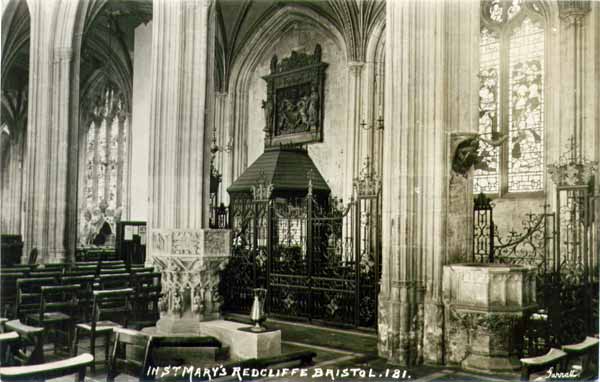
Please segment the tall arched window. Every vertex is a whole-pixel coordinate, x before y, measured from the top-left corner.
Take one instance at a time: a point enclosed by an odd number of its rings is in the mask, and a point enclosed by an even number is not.
[[[482,3],[480,51],[480,96],[479,131],[484,139],[479,147],[483,160],[476,168],[474,182],[474,191],[502,195],[509,193],[540,192],[544,189],[544,24],[537,5],[533,2],[523,2],[519,0],[489,0]],[[499,147],[490,143],[504,142]]]
[[[129,125],[129,114],[126,109],[122,97],[113,88],[106,88],[97,99],[88,122],[85,144],[85,157],[83,191],[83,209],[80,220],[80,226],[83,227],[86,223],[86,211],[91,212],[97,208],[101,210],[114,231],[116,221],[120,218],[126,207],[127,191]],[[79,240],[85,242],[84,237]]]

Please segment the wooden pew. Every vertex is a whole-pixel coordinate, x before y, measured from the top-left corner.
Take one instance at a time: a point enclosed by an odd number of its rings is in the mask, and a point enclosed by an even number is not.
[[[554,372],[558,372],[564,370],[564,365],[567,355],[565,352],[555,348],[551,348],[546,354],[538,357],[523,358],[520,360],[522,365],[521,372],[521,380],[528,381],[531,374],[553,368]]]
[[[581,360],[581,371],[583,376],[587,376],[593,373],[598,373],[597,363],[598,359],[599,344],[600,342],[598,338],[590,337],[586,337],[581,343],[566,345],[562,346],[561,350],[567,354],[566,366],[570,366],[575,360]],[[591,366],[596,362],[596,368]]]
[[[90,354],[86,354],[59,361],[35,365],[26,366],[4,367],[0,368],[0,379],[3,381],[25,381],[29,382],[34,381],[44,381],[55,378],[62,377],[73,374],[77,374],[75,381],[80,382],[84,382],[86,371],[86,367],[93,363],[94,357]]]

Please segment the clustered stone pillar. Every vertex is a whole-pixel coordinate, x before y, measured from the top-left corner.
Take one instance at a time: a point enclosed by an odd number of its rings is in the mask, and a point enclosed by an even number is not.
[[[198,332],[200,321],[217,318],[219,313],[218,270],[224,266],[229,252],[229,230],[206,230],[207,216],[210,153],[209,149],[211,129],[204,125],[207,83],[207,63],[209,31],[209,0],[155,0],[153,4],[152,83],[150,128],[151,132],[150,152],[149,223],[149,261],[162,272],[165,297],[160,301],[161,317],[157,325],[159,332]]]
[[[68,46],[56,46],[50,37],[55,35],[57,7],[59,3],[40,0],[33,0],[28,3],[31,16],[31,33],[30,48],[32,53],[30,58],[28,123],[25,167],[24,171],[25,215],[24,229],[25,257],[34,246],[39,252],[39,259],[44,262],[60,262],[65,261],[68,248],[66,233],[68,214],[68,173],[71,75],[72,49]],[[64,29],[68,30],[74,19],[60,19]],[[72,43],[68,40],[61,41],[57,42]]]
[[[362,107],[361,99],[362,95],[362,82],[365,65],[365,62],[353,61],[348,64],[348,81],[349,96],[348,100],[350,105],[348,117],[348,133],[346,134],[345,151],[345,168],[344,173],[343,196],[343,200],[350,200],[353,194],[353,180],[355,175],[359,173],[360,163],[360,136],[361,130],[360,125],[361,121]]]
[[[378,354],[393,363],[409,365],[424,362],[443,363],[443,336],[442,269],[447,257],[448,216],[450,164],[450,138],[451,128],[470,131],[477,130],[472,108],[477,92],[472,82],[476,77],[478,70],[472,51],[475,45],[472,34],[478,35],[478,3],[460,5],[448,2],[388,1],[386,16],[385,128],[384,132],[382,252],[383,266],[379,303]],[[461,23],[469,23],[454,31],[449,25],[457,21],[452,17],[461,12]],[[469,79],[465,85],[456,80],[460,75]],[[468,203],[463,203],[462,209],[469,209]],[[469,235],[463,231],[461,241]],[[467,213],[461,210],[461,220]],[[462,68],[466,61],[469,68]],[[464,101],[456,99],[460,95]]]
[[[22,91],[10,91],[3,94],[3,98],[6,98],[8,102],[16,107],[13,113],[10,117],[11,122],[7,131],[0,132],[2,143],[0,154],[0,162],[1,166],[0,171],[1,208],[2,214],[0,231],[4,233],[17,234],[21,233],[22,180],[23,163],[24,157],[27,115],[26,104],[26,96],[27,88]]]

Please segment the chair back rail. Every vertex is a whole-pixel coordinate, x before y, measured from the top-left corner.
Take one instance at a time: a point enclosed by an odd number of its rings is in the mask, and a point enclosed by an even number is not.
[[[16,312],[16,316],[25,322],[25,319],[28,314],[35,313],[39,313],[41,298],[41,288],[44,286],[53,286],[57,284],[57,279],[54,277],[47,277],[33,278],[27,277],[29,278],[17,279],[17,289]]]
[[[118,289],[129,288],[133,286],[133,281],[130,273],[119,273],[117,274],[108,274],[100,275],[98,279],[100,287],[100,289]]]
[[[77,373],[76,381],[83,382],[85,378],[86,367],[92,364],[94,357],[90,354],[85,353],[78,356],[58,361],[34,365],[24,366],[6,367],[0,368],[0,379],[3,381],[44,381],[48,379],[58,378]]]
[[[75,284],[71,285],[49,286],[41,286],[40,316],[40,321],[44,320],[44,314],[49,313],[58,312],[66,314],[70,316],[75,316],[78,310],[79,305],[78,296],[81,286],[80,284]]]

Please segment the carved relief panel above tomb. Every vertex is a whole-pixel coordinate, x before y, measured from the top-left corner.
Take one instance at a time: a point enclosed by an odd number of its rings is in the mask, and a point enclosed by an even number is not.
[[[262,106],[265,114],[265,147],[270,147],[291,144],[301,144],[317,142],[323,142],[323,107],[325,71],[328,64],[321,61],[321,46],[317,44],[313,54],[308,54],[292,51],[290,56],[279,61],[277,56],[273,56],[271,63],[271,74],[263,77],[267,84],[267,100],[263,100]]]

